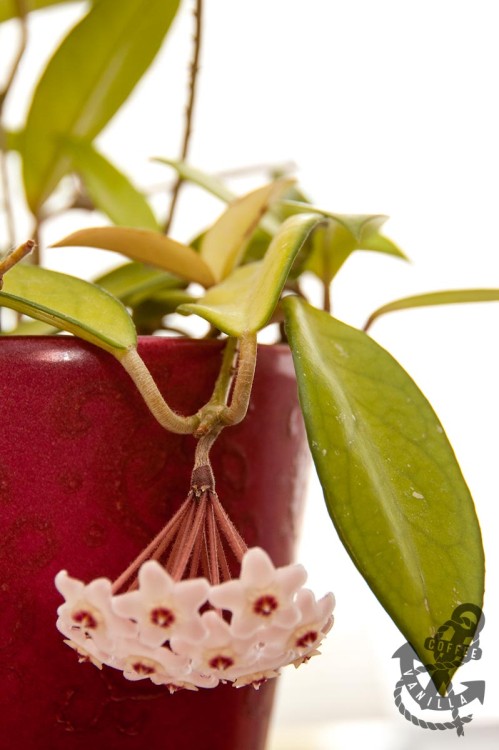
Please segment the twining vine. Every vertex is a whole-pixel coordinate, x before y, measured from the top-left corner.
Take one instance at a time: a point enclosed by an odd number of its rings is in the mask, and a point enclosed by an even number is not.
[[[195,25],[195,30],[193,40],[194,44],[192,58],[190,65],[189,78],[188,99],[185,112],[185,125],[180,160],[184,161],[188,154],[189,147],[192,130],[193,115],[196,97],[202,36],[203,4],[203,0],[196,0],[194,9]],[[180,189],[184,179],[179,173],[172,188],[169,212],[164,227],[164,233],[168,234],[174,215]]]

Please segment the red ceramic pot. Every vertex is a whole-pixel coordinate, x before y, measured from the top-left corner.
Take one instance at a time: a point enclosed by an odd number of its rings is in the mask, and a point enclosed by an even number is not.
[[[131,380],[113,357],[73,337],[3,338],[0,342],[0,531],[0,655],[2,667],[0,687],[1,749],[103,750],[169,747],[179,750],[256,750],[264,748],[275,680],[256,691],[251,687],[236,689],[229,685],[197,692],[181,691],[173,695],[147,681],[128,682],[119,671],[80,663],[55,628],[56,609],[62,601],[52,582],[60,568],[85,581],[101,576],[116,578],[178,507],[188,492],[195,442],[191,436],[177,436],[163,430],[149,413]],[[291,561],[301,512],[308,457],[290,353],[285,346],[261,347],[248,416],[242,424],[224,431],[211,452],[219,497],[249,546],[263,546],[278,566]],[[181,413],[193,413],[209,398],[221,361],[221,342],[143,338],[138,348],[170,405]]]

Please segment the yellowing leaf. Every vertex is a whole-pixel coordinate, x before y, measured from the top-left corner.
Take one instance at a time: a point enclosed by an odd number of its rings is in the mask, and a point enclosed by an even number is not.
[[[323,223],[323,217],[311,215],[296,215],[287,220],[273,239],[263,260],[238,268],[225,280],[208,291],[200,301],[194,304],[182,305],[177,311],[183,313],[194,313],[204,318],[229,335],[240,336],[247,332],[256,332],[267,324],[274,310],[294,260],[310,233]]]
[[[250,238],[266,211],[293,182],[287,179],[281,179],[234,200],[211,228],[205,233],[201,245],[201,256],[210,267],[216,280],[220,281],[227,277],[240,262]]]
[[[372,590],[425,664],[432,657],[423,644],[451,615],[458,603],[467,602],[481,606],[483,594],[484,562],[480,530],[473,503],[452,449],[432,408],[410,377],[394,359],[367,335],[336,320],[295,297],[288,297],[283,303],[286,319],[286,330],[292,350],[309,441],[329,512],[345,547]]]
[[[119,358],[136,344],[135,327],[123,304],[103,290],[85,281],[68,275],[29,265],[16,265],[4,277],[4,284],[0,296],[0,306],[5,306],[55,327],[72,333],[108,351]]]
[[[197,252],[191,248],[159,233],[146,230],[120,227],[98,227],[80,230],[66,237],[52,246],[57,247],[69,246],[92,247],[118,252],[136,261],[151,265],[207,287],[211,286],[215,282],[210,269]]]
[[[142,0],[100,0],[68,34],[49,62],[35,90],[26,123],[23,145],[23,162],[24,184],[29,205],[35,215],[70,167],[70,159],[64,148],[64,138],[93,139],[104,127],[126,99],[157,53],[179,5],[179,0],[149,0],[146,8]]]

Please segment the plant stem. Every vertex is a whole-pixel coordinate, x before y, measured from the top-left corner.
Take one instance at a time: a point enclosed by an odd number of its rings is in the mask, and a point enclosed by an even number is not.
[[[211,397],[210,402],[225,404],[229,389],[233,371],[234,360],[237,348],[238,340],[234,337],[228,337],[225,344],[222,365]]]
[[[195,453],[195,458],[194,471],[195,471],[204,467],[210,467],[209,453],[219,434],[223,426],[218,426],[209,433],[200,438],[197,445]]]
[[[26,17],[27,11],[26,0],[15,0],[19,18],[21,35],[18,49],[13,61],[5,84],[0,94],[0,166],[1,182],[3,198],[3,211],[6,217],[7,237],[8,246],[15,246],[16,238],[14,212],[11,197],[10,184],[7,160],[7,150],[5,146],[5,128],[3,122],[3,111],[6,100],[12,86],[27,45],[28,35]]]
[[[192,129],[192,123],[197,86],[199,67],[199,61],[201,48],[202,30],[202,22],[203,0],[195,0],[194,16],[195,18],[195,31],[193,39],[194,43],[192,60],[190,66],[189,89],[188,100],[185,113],[185,125],[180,160],[184,161],[187,157]],[[172,223],[181,186],[184,180],[179,174],[174,184],[172,191],[169,212],[164,228],[164,233],[168,234]]]
[[[185,417],[174,412],[165,401],[145,364],[134,347],[118,359],[137,387],[152,414],[164,428],[178,434],[192,434],[199,439],[196,454],[194,471],[206,466],[210,471],[209,451],[221,431],[225,426],[239,423],[245,416],[248,408],[256,363],[257,340],[255,334],[246,334],[241,338],[233,392],[230,405],[225,404],[230,389],[232,373],[232,365],[237,339],[228,338],[220,371],[210,401],[206,404],[194,415]],[[214,488],[214,481],[211,473],[209,485]]]
[[[256,334],[245,334],[241,339],[237,366],[237,370],[231,402],[229,406],[223,411],[222,420],[225,425],[233,425],[238,423],[244,419],[248,409],[256,364],[257,348],[257,341]]]
[[[328,222],[326,226],[324,236],[323,259],[324,272],[323,283],[323,288],[324,292],[323,297],[323,310],[326,312],[331,313],[331,290],[330,267],[330,247],[332,243],[334,230],[333,227],[332,222]]]
[[[0,262],[0,291],[3,285],[3,276],[15,265],[31,252],[35,246],[34,240],[29,240],[7,254]]]
[[[230,336],[226,341],[221,368],[215,384],[213,392],[208,403],[203,406],[198,412],[199,420],[199,425],[194,436],[200,438],[212,431],[216,425],[221,424],[221,418],[226,406],[226,402],[229,391],[234,370],[233,369],[234,359],[237,347],[238,339]]]
[[[136,385],[150,410],[160,424],[166,429],[178,434],[192,434],[199,425],[199,417],[194,415],[187,417],[176,414],[168,405],[162,396],[148,369],[135,348],[131,349],[119,360]]]
[[[35,241],[35,247],[34,252],[32,257],[32,261],[34,265],[41,265],[42,260],[41,257],[41,228],[45,220],[46,219],[39,216],[35,216],[35,224],[33,234]]]
[[[330,313],[331,311],[331,301],[330,288],[330,284],[324,282],[323,289],[324,289],[323,302],[323,310],[326,312]]]

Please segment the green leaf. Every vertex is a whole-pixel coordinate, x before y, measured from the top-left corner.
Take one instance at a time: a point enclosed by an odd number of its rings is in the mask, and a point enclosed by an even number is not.
[[[36,88],[26,122],[23,153],[24,184],[29,205],[35,215],[70,167],[70,159],[64,148],[64,137],[92,140],[104,127],[126,99],[151,63],[159,49],[178,8],[179,0],[150,0],[145,11],[143,0],[100,0],[68,34],[49,62]]]
[[[452,304],[485,302],[490,301],[499,301],[499,289],[465,289],[463,290],[448,290],[422,294],[399,299],[382,306],[373,312],[364,326],[364,330],[367,330],[377,318],[386,313],[395,311],[420,307]]]
[[[210,286],[215,282],[210,269],[197,252],[191,248],[159,233],[145,230],[121,227],[97,227],[80,230],[55,243],[53,247],[73,246],[86,247],[93,247],[117,252],[142,263],[152,265],[191,281],[199,283],[206,287]]]
[[[90,142],[65,139],[65,149],[71,156],[72,168],[80,174],[89,195],[96,208],[106,214],[115,225],[149,229],[155,231],[160,231],[160,227],[148,202],[143,194],[131,183],[129,179],[101,154]]]
[[[255,190],[233,201],[226,210],[213,225],[205,232],[201,245],[201,256],[212,270],[216,280],[220,281],[224,279],[239,265],[247,245],[253,233],[256,229],[261,219],[268,209],[293,182],[289,180],[281,179]]]
[[[302,211],[297,210],[297,205],[303,205],[311,207],[311,203],[305,195],[297,185],[293,184],[284,192],[280,201],[273,207],[271,213],[281,223],[291,216],[297,213],[302,213]],[[316,213],[323,213],[319,211]]]
[[[183,288],[186,283],[177,277],[137,262],[128,262],[94,280],[95,284],[99,285],[115,297],[121,300],[125,305],[133,307],[144,299],[164,290]]]
[[[265,255],[273,238],[273,234],[269,234],[266,230],[259,226],[253,234],[248,244],[244,253],[244,257],[242,263],[245,264],[253,262],[257,260],[261,260]]]
[[[18,5],[15,0],[0,0],[0,22],[6,21],[19,16]],[[66,4],[75,0],[25,0],[26,13],[46,8],[55,5]]]
[[[168,159],[160,157],[156,157],[154,161],[167,165],[173,168],[181,178],[198,186],[201,187],[211,194],[225,202],[229,203],[237,198],[237,195],[226,187],[222,180],[212,175],[210,175],[182,161]]]
[[[198,303],[183,305],[177,311],[181,313],[194,313],[204,318],[225,333],[235,336],[256,332],[267,324],[276,306],[290,269],[296,256],[309,235],[324,221],[323,217],[311,215],[298,215],[292,217],[285,222],[274,238],[263,260],[238,268],[224,281],[210,289]]]
[[[430,659],[423,642],[446,621],[460,601],[481,606],[483,593],[484,561],[480,530],[473,502],[451,447],[433,410],[413,381],[397,362],[367,335],[340,322],[295,297],[283,301],[286,318],[286,329],[292,350],[309,441],[329,512],[342,541],[357,567],[377,597],[425,664]]]
[[[318,209],[305,203],[293,201],[282,201],[283,208],[298,213],[312,212],[328,217],[331,221],[328,227],[313,235],[311,242],[307,248],[301,271],[308,270],[320,278],[328,286],[349,256],[356,250],[370,250],[387,254],[406,260],[405,254],[389,239],[379,233],[380,228],[386,221],[388,217],[381,215],[350,215],[336,214]]]
[[[3,288],[0,294],[0,306],[5,306],[55,327],[72,333],[104,349],[119,358],[136,345],[136,335],[133,323],[124,306],[107,292],[87,282],[68,275],[29,265],[16,265],[5,275]]]
[[[168,328],[168,322],[164,323],[163,319],[168,315],[175,312],[179,305],[189,302],[194,302],[196,299],[183,290],[179,289],[172,289],[159,292],[153,296],[144,299],[134,307],[133,314],[134,322],[138,331],[142,334],[151,335],[156,331],[161,329]]]

